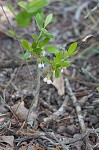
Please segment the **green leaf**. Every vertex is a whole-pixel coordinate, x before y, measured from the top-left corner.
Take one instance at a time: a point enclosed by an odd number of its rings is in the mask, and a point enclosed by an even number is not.
[[[31,23],[32,17],[33,16],[36,14],[31,14],[27,12],[24,10],[20,12],[19,12],[17,16],[16,17],[17,24],[21,26],[21,27],[25,27]]]
[[[99,93],[99,87],[98,87],[96,89]]]
[[[15,17],[16,17],[15,11],[13,7],[9,2],[7,5],[8,9],[12,12]]]
[[[32,46],[33,49],[37,47],[37,43],[35,41],[34,43],[33,41]]]
[[[41,48],[37,48],[32,51],[35,53],[39,54],[43,51],[42,50]]]
[[[70,56],[72,56],[78,53],[78,50],[77,50],[73,52]]]
[[[23,54],[20,54],[20,57],[24,59],[29,59],[31,57],[31,53],[29,51],[25,51],[27,52]]]
[[[36,22],[38,26],[39,30],[40,28],[40,31],[43,26],[43,19],[39,13],[37,13],[36,18]]]
[[[42,30],[41,30],[43,34],[46,38],[51,38],[49,39],[54,38],[52,34],[49,33],[46,29],[42,28]]]
[[[27,49],[26,50],[30,51],[30,47],[28,41],[24,40],[22,40],[22,44],[23,48]]]
[[[35,40],[39,39],[38,38],[38,36],[34,34],[32,34],[32,38]]]
[[[60,74],[58,69],[56,67],[55,72],[55,77],[58,78],[59,78]]]
[[[67,51],[65,52],[64,53],[64,58],[69,57],[68,51]]]
[[[37,11],[43,7],[48,5],[49,3],[45,0],[32,0],[30,3],[29,1],[26,7],[27,12],[32,13],[32,12],[36,12]]]
[[[44,25],[45,28],[52,20],[53,16],[53,14],[50,14],[46,17]]]
[[[48,51],[48,52],[57,54],[59,51],[56,47],[52,46],[48,46],[44,48]]]
[[[74,42],[73,45],[72,43],[68,49],[68,54],[70,55],[76,50],[77,46],[77,42]]]
[[[58,52],[55,59],[55,63],[59,63],[61,61],[62,57],[62,51],[59,52],[59,54]]]
[[[50,62],[48,58],[43,56],[41,59],[45,62],[49,64],[50,64]]]
[[[48,34],[48,31],[44,28],[43,28],[40,30],[44,33],[42,34]]]
[[[40,43],[40,47],[42,47],[47,44],[50,40],[50,38],[46,38]]]
[[[48,33],[46,34],[44,34],[46,38],[50,38],[51,39],[55,37],[51,34],[49,33]]]
[[[55,67],[58,68],[60,67],[60,64],[58,63],[56,64],[55,62]]]
[[[20,1],[17,3],[20,7],[25,8],[26,8],[26,3],[24,1]]]
[[[60,62],[60,66],[62,67],[66,67],[70,66],[70,63],[67,61],[62,61],[64,62]]]
[[[15,32],[11,30],[8,30],[8,33],[13,36],[15,36]]]

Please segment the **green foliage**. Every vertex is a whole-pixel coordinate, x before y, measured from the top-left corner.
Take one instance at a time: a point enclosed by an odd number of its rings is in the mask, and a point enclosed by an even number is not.
[[[11,4],[7,4],[7,6],[14,15],[16,19],[17,24],[21,26],[21,27],[25,27],[29,25],[31,22],[33,17],[36,16],[37,12],[38,13],[42,14],[43,10],[43,7],[47,6],[49,3],[48,4],[47,0],[33,0],[30,2],[26,2],[22,1],[18,2],[18,4],[21,8],[22,10],[17,14],[16,15],[13,7]],[[38,21],[38,23],[40,23],[39,19],[37,19]],[[41,24],[37,24],[40,25],[41,28]],[[38,15],[37,18],[39,17]]]
[[[99,87],[98,87],[96,89],[99,93]]]
[[[30,47],[28,41],[24,40],[22,40],[22,44],[23,48],[27,50],[28,51],[30,51]]]
[[[50,14],[46,17],[44,25],[44,29],[52,20],[53,16],[53,14]]]
[[[11,30],[8,30],[8,32],[11,36],[15,36],[15,32]]]
[[[55,54],[59,52],[59,51],[56,47],[52,46],[48,46],[44,48],[46,49],[44,50],[46,50],[51,53],[55,53]]]
[[[53,18],[53,14],[52,13],[50,14],[44,19],[44,15],[42,15],[42,8],[47,5],[48,5],[48,2],[45,0],[33,0],[30,2],[26,2],[22,1],[18,2],[18,4],[22,9],[17,15],[15,14],[16,19],[17,23],[23,27],[28,26],[31,21],[32,17],[35,16],[37,26],[39,30],[39,31],[38,35],[34,34],[31,35],[33,39],[34,40],[30,43],[26,40],[25,39],[21,40],[22,46],[25,50],[25,53],[20,55],[22,59],[30,60],[32,58],[30,57],[35,57],[40,64],[39,63],[39,67],[44,66],[44,63],[47,63],[50,67],[49,71],[48,69],[47,72],[47,76],[50,78],[54,71],[55,78],[59,78],[61,70],[69,66],[70,66],[71,61],[69,61],[69,57],[70,57],[76,54],[77,52],[76,47],[77,49],[77,42],[75,42],[72,44],[70,46],[66,52],[65,50],[65,52],[56,48],[55,46],[49,45],[48,44],[52,38],[54,38],[52,34],[50,34],[48,30],[46,28],[51,22]],[[44,54],[45,52],[54,54],[55,57],[51,59],[50,59]],[[12,6],[10,5],[8,5],[8,7],[14,14],[14,10]],[[16,34],[11,30],[7,31],[12,35],[14,36]]]
[[[41,57],[42,61],[47,62],[45,63],[50,64],[50,62],[48,58],[43,56]]]
[[[41,30],[43,27],[43,20],[42,16],[38,13],[36,16],[36,22],[38,26],[39,29]]]
[[[68,52],[67,50],[64,54],[64,57],[69,57],[74,55],[79,51],[76,50],[77,46],[77,42],[75,42],[71,44],[68,50]]]

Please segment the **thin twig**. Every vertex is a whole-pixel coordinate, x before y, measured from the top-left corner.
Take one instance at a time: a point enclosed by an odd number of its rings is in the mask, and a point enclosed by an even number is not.
[[[10,27],[15,34],[15,37],[20,47],[21,52],[24,53],[24,51],[20,41],[18,38],[18,37],[15,31],[14,30],[13,26],[12,26],[6,13],[3,7],[4,6],[0,4],[0,5],[5,16],[8,22]],[[26,64],[30,74],[31,77],[32,75],[32,73],[29,68],[27,61],[26,60]]]
[[[95,11],[99,8],[99,3],[87,14],[84,18],[86,19],[87,18]]]
[[[99,79],[98,79],[88,71],[86,70],[88,69],[81,68],[81,72],[84,76],[84,77],[87,81],[91,81],[94,82],[99,83]]]

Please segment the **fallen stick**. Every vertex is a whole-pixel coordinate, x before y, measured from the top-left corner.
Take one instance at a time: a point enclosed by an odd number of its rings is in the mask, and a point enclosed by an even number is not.
[[[85,125],[82,114],[81,113],[81,108],[77,101],[77,99],[72,90],[68,79],[66,77],[65,82],[66,80],[66,86],[68,94],[70,97],[75,107],[78,119],[81,129],[82,132],[85,132]]]
[[[67,96],[64,101],[60,108],[55,112],[53,114],[46,118],[44,118],[44,125],[50,124],[49,123],[53,120],[57,120],[59,116],[63,114],[66,110],[67,101],[69,100],[68,96]],[[67,117],[67,119],[68,119],[68,118]]]

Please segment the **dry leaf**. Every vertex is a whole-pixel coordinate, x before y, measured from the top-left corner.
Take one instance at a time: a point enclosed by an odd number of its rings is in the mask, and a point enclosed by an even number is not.
[[[22,122],[26,120],[27,119],[28,111],[29,111],[24,105],[24,101],[23,101],[20,103],[16,104],[10,108],[13,110],[13,114],[14,112],[20,122]],[[37,117],[37,114],[33,112],[31,112],[31,114],[29,116],[28,120],[34,120],[32,119]]]
[[[24,101],[23,101],[20,103],[16,104],[13,106],[11,108],[19,120],[22,122],[26,119],[28,113],[28,109],[26,109],[24,105]]]
[[[63,94],[64,96],[64,90],[65,92],[64,85],[64,80],[62,75],[61,73],[59,78],[57,78],[53,77],[53,83],[52,83],[56,88],[58,90],[58,94],[62,96]]]
[[[9,146],[13,148],[14,146],[14,136],[3,136],[1,137],[3,141],[4,142],[8,144],[9,144]]]

